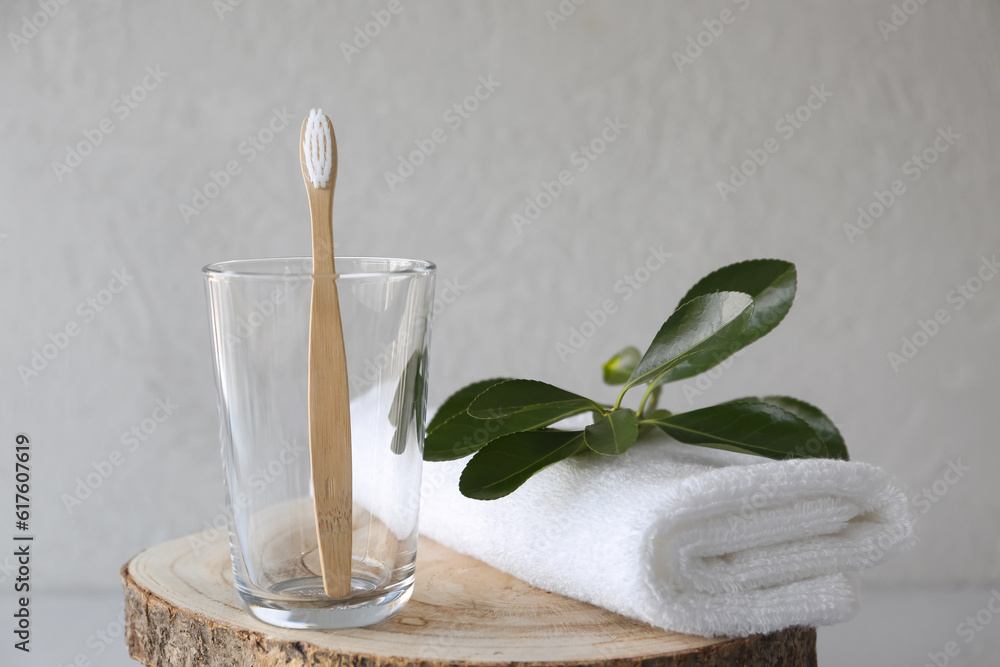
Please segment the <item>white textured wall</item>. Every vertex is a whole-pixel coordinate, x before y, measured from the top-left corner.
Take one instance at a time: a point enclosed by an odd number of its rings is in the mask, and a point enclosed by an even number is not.
[[[220,17],[211,2],[77,2],[68,2],[25,44],[0,43],[0,147],[0,308],[5,326],[0,355],[0,452],[9,452],[15,432],[34,438],[36,582],[46,589],[114,589],[119,565],[142,547],[198,529],[219,512],[222,488],[207,320],[199,268],[210,260],[309,253],[308,217],[297,159],[297,127],[310,106],[321,105],[335,120],[341,154],[335,217],[339,253],[414,256],[439,263],[439,286],[455,285],[436,322],[432,346],[432,403],[469,381],[504,373],[612,395],[599,382],[599,364],[625,342],[644,345],[692,282],[717,266],[750,257],[782,257],[798,263],[800,293],[786,322],[736,360],[692,406],[758,393],[788,393],[819,404],[840,424],[853,455],[895,471],[915,493],[942,477],[952,459],[970,468],[922,517],[920,546],[871,577],[883,583],[981,583],[1000,580],[997,420],[1000,278],[989,282],[960,309],[947,295],[999,251],[1000,117],[998,6],[983,0],[928,2],[885,40],[876,22],[890,18],[892,2],[733,3],[586,2],[553,30],[545,13],[557,2],[401,2],[402,11],[348,63],[340,45],[387,3],[242,3]],[[121,434],[151,415],[159,398],[179,406],[72,514],[59,498],[122,445]],[[842,226],[898,177],[907,188],[883,217],[851,243]],[[415,173],[391,192],[383,173],[439,126],[447,138]],[[885,356],[942,308],[950,319],[913,359],[894,373]],[[772,136],[779,149],[725,202],[715,183]],[[510,218],[565,168],[574,180],[534,223],[518,231]],[[619,309],[577,353],[562,361],[555,348],[607,298]],[[43,372],[24,383],[16,368],[71,322],[81,328]],[[231,160],[240,171],[205,210],[185,222],[179,207]],[[645,262],[651,245],[673,255],[630,300],[615,291],[616,282]],[[679,69],[673,55],[727,7],[733,20],[693,61]],[[114,129],[72,172],[56,174],[52,163],[103,121]],[[628,126],[582,174],[570,156],[600,133],[607,117]],[[949,127],[959,138],[914,182],[903,165]],[[444,112],[476,90],[480,76],[500,85],[455,129]],[[275,108],[292,114],[291,126],[255,155],[242,142],[271,123]],[[814,86],[833,93],[792,135],[776,123],[807,101]],[[77,305],[99,294],[122,268],[134,278],[93,318]],[[4,33],[21,30],[37,2],[8,1],[0,9]],[[133,110],[117,99],[146,78],[148,66],[167,74]],[[12,456],[0,454],[3,489],[11,482]],[[678,386],[664,400],[682,409],[689,402]]]

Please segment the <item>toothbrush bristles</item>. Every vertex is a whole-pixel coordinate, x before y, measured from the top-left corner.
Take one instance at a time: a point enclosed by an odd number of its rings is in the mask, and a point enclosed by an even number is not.
[[[320,109],[312,109],[308,116],[303,144],[303,151],[306,157],[306,165],[308,174],[314,188],[323,189],[327,187],[332,170],[333,156],[332,138],[329,121]]]

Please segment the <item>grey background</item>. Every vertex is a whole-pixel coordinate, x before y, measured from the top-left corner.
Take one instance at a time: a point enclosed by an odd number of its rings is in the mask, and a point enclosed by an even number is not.
[[[962,617],[984,606],[1000,577],[1000,495],[995,491],[1000,280],[986,280],[970,299],[952,293],[1000,250],[996,210],[1000,143],[997,3],[984,0],[911,4],[898,30],[884,31],[899,2],[587,2],[556,23],[559,2],[409,2],[356,54],[343,48],[389,3],[125,2],[105,1],[62,4],[29,39],[11,41],[44,6],[15,0],[2,5],[0,140],[0,305],[5,324],[0,356],[0,433],[6,450],[19,431],[33,438],[37,639],[61,665],[82,651],[102,665],[122,648],[97,656],[85,638],[114,619],[120,563],[144,547],[203,528],[219,514],[222,495],[214,388],[200,266],[221,259],[309,254],[308,215],[297,158],[298,126],[310,107],[322,106],[337,127],[340,162],[335,208],[337,253],[417,257],[439,264],[439,299],[431,352],[431,404],[466,383],[493,375],[529,377],[613,398],[600,382],[600,364],[626,342],[644,346],[690,284],[722,264],[755,257],[780,257],[798,264],[800,291],[786,322],[710,381],[670,387],[662,401],[681,410],[752,394],[785,393],[819,404],[838,422],[854,458],[886,467],[911,490],[920,521],[918,546],[865,577],[872,602],[855,622],[820,633],[826,664],[850,664],[851,651],[882,651],[897,664],[918,664],[952,638]],[[726,201],[716,185],[770,137],[779,147]],[[565,169],[574,179],[532,224],[518,228],[511,218]],[[390,188],[385,175],[438,127],[446,138],[405,181]],[[896,178],[907,188],[861,236],[845,230]],[[908,362],[894,369],[888,357],[941,309],[949,317]],[[608,118],[628,126],[581,174],[572,155],[600,134]],[[121,435],[152,415],[158,398],[179,407],[131,452],[124,449]],[[652,247],[671,255],[629,299],[615,286],[645,263]],[[949,128],[957,137],[915,181],[904,165]],[[571,356],[557,350],[609,298],[615,310]],[[123,460],[79,506],[65,499],[117,449]],[[181,211],[232,160],[240,170],[195,216]],[[987,627],[951,664],[976,664],[998,646],[998,627]],[[113,129],[70,172],[53,165],[103,124]],[[790,136],[781,120],[807,102],[814,86],[833,93]],[[37,375],[25,375],[34,354],[75,324],[80,329]],[[475,93],[481,77],[497,84],[458,127],[447,111]],[[118,294],[102,292],[122,269],[132,277]],[[909,623],[905,614],[932,608],[935,622]],[[12,482],[12,456],[0,456],[3,489]],[[706,43],[689,63],[679,62],[690,40]],[[10,593],[9,560],[0,558],[3,592]],[[271,141],[254,153],[245,142],[252,134]],[[91,315],[87,299],[108,301]]]

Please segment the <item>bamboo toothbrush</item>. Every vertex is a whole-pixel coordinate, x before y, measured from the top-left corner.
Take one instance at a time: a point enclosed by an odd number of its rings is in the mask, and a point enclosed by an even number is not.
[[[332,203],[337,172],[336,141],[331,121],[318,109],[313,109],[303,123],[300,144],[301,165],[310,207],[313,257],[312,295],[310,314],[308,400],[310,453],[321,572],[326,595],[337,598],[347,597],[351,591],[352,511],[352,470],[350,414],[347,367],[336,279],[332,225]]]

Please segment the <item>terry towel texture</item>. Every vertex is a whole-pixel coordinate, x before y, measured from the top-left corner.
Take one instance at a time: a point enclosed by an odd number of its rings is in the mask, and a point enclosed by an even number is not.
[[[706,636],[743,636],[774,631],[793,625],[825,625],[847,620],[858,611],[856,574],[910,543],[914,519],[906,498],[883,471],[869,464],[821,459],[770,461],[757,457],[684,445],[663,438],[638,444],[623,456],[574,459],[545,469],[508,497],[492,501],[467,500],[458,490],[458,477],[467,460],[425,464],[420,526],[422,534],[543,589],[588,602],[665,629]]]

